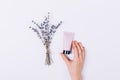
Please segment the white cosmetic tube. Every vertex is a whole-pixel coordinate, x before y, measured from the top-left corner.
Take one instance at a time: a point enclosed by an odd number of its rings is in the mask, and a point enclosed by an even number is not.
[[[63,54],[70,54],[71,52],[71,44],[74,38],[74,35],[76,35],[72,32],[64,32],[63,35]]]

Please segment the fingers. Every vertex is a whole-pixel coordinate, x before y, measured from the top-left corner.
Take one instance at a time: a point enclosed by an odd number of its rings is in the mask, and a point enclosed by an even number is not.
[[[82,51],[79,53],[79,57],[82,58],[83,61],[85,58],[85,48],[82,44],[82,43],[79,42],[78,45],[79,43],[79,51]]]
[[[81,47],[83,48],[83,60],[85,60],[85,47]]]
[[[76,59],[80,58],[79,59],[83,62],[85,58],[85,49],[82,44],[83,43],[77,43],[79,42],[75,41],[73,43],[74,54],[74,58]]]
[[[83,43],[78,43],[77,41],[73,41],[72,43],[72,47],[74,50],[74,60],[77,61],[75,60],[79,61],[78,60],[81,62],[84,62],[85,58],[85,47],[81,44]],[[61,56],[66,64],[68,65],[73,61],[69,59],[65,54],[61,53]]]
[[[76,42],[78,50],[79,58],[82,63],[83,61],[83,56],[82,51],[83,53],[81,43]]]
[[[78,44],[77,46],[76,41],[73,41],[72,44],[72,46],[74,50],[74,59],[75,59],[79,58],[78,49],[77,48]]]
[[[83,61],[83,56],[82,51],[83,53],[82,47],[82,43],[79,42],[78,45],[79,45],[78,49],[79,47],[79,57],[82,58]]]
[[[65,62],[68,66],[69,65],[71,60],[64,54],[62,53],[60,53],[62,57],[62,58]]]

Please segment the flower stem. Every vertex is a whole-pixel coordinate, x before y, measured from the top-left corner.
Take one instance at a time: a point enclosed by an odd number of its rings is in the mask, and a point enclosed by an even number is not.
[[[46,44],[46,62],[45,60],[46,65],[51,65],[52,62],[51,61],[50,51],[50,47],[49,44]]]

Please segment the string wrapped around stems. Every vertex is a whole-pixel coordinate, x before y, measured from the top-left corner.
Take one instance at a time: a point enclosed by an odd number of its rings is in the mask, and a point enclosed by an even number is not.
[[[51,53],[50,49],[50,45],[52,41],[53,36],[57,29],[62,23],[62,21],[59,22],[56,26],[54,25],[50,25],[49,22],[50,22],[49,19],[49,14],[50,14],[48,11],[48,16],[46,17],[45,15],[45,18],[43,22],[39,24],[37,23],[33,20],[32,19],[32,23],[36,25],[36,29],[35,27],[31,27],[30,25],[29,29],[30,28],[35,32],[36,32],[38,37],[42,40],[42,42],[44,45],[46,49],[46,58],[45,62],[47,65],[51,65],[52,61],[50,54]]]

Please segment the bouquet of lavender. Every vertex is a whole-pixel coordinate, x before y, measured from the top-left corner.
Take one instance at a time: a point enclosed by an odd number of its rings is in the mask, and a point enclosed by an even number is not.
[[[49,19],[49,12],[47,17],[46,15],[45,18],[43,22],[39,24],[37,23],[33,20],[32,19],[32,23],[36,25],[36,28],[30,26],[29,28],[30,28],[35,32],[36,32],[38,37],[42,40],[42,42],[44,45],[46,49],[46,59],[45,63],[48,65],[51,65],[51,61],[50,52],[51,54],[50,50],[50,46],[52,39],[53,36],[57,29],[62,23],[62,21],[59,22],[56,26],[54,25],[50,25],[49,22],[50,22]]]

